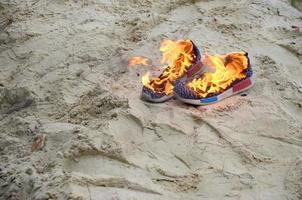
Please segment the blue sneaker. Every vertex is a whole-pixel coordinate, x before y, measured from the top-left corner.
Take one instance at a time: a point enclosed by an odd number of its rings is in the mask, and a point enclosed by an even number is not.
[[[163,53],[163,59],[164,63],[169,63],[170,65],[164,69],[163,73],[157,77],[150,80],[149,81],[148,76],[143,78],[143,82],[144,84],[141,95],[141,99],[149,102],[158,103],[166,101],[173,97],[173,88],[174,82],[183,77],[187,77],[187,73],[191,76],[202,69],[201,62],[200,63],[201,56],[200,52],[193,42],[190,40],[186,40],[172,41],[168,40],[166,43],[162,45],[161,50]]]
[[[246,52],[239,52],[237,53],[230,53],[225,55],[219,56],[215,56],[205,55],[202,61],[205,69],[203,73],[197,74],[193,77],[185,79],[180,79],[175,82],[174,87],[174,95],[181,101],[189,104],[198,105],[203,105],[215,103],[221,100],[236,94],[244,91],[252,87],[255,82],[255,78],[250,61]]]

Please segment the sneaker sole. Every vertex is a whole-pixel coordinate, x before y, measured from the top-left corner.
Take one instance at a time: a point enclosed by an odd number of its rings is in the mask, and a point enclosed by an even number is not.
[[[252,76],[241,81],[222,93],[218,95],[206,98],[196,99],[186,99],[181,97],[176,94],[178,93],[174,93],[175,97],[181,101],[188,104],[199,105],[206,105],[216,103],[224,99],[232,96],[245,91],[251,88],[255,83],[255,75],[253,74]]]
[[[140,98],[145,101],[155,103],[161,103],[166,101],[172,98],[173,97],[173,93],[169,95],[166,95],[160,98],[153,98],[148,95],[144,93],[142,93]]]

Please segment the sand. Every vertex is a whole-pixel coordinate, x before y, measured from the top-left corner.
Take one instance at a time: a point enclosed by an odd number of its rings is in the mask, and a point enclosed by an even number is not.
[[[0,192],[0,199],[50,199],[125,200],[144,199],[149,200],[252,199],[302,199],[302,13],[292,7],[284,0],[207,0],[197,1],[181,0],[139,0],[112,1],[106,0],[12,0],[0,2]],[[158,69],[160,57],[159,46],[163,38],[176,39],[192,39],[203,52],[221,54],[232,51],[244,50],[249,52],[257,79],[256,85],[249,91],[209,106],[195,107],[183,104],[175,99],[161,104],[146,103],[139,99],[142,85],[140,79],[145,72]],[[127,67],[127,60],[133,56],[144,56],[153,60],[150,66]],[[37,146],[31,151],[34,140],[45,135],[45,145]]]

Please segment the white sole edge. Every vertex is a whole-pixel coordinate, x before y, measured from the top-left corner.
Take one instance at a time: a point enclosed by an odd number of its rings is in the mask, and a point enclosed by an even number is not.
[[[142,93],[140,98],[145,101],[153,103],[161,103],[167,101],[173,97],[174,96],[173,93],[169,95],[166,95],[160,98],[156,99],[154,99],[147,95],[143,93]]]

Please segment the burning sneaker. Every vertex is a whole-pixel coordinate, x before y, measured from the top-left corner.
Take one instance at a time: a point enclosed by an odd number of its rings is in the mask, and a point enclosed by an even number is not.
[[[183,102],[195,105],[204,105],[214,103],[231,96],[244,91],[252,87],[255,81],[247,52],[239,52],[237,53],[230,53],[225,55],[217,56],[205,55],[200,66],[204,69],[203,73],[196,74],[186,79],[181,79],[174,83],[174,93],[177,98]]]
[[[162,63],[168,65],[164,70],[158,77],[150,78],[148,73],[142,77],[142,81],[144,85],[142,90],[141,99],[151,102],[158,103],[166,101],[173,97],[173,88],[174,82],[180,78],[185,76],[187,71],[194,67],[197,64],[201,57],[200,52],[191,40],[177,40],[179,41],[164,40],[161,46],[160,50],[163,54]]]

